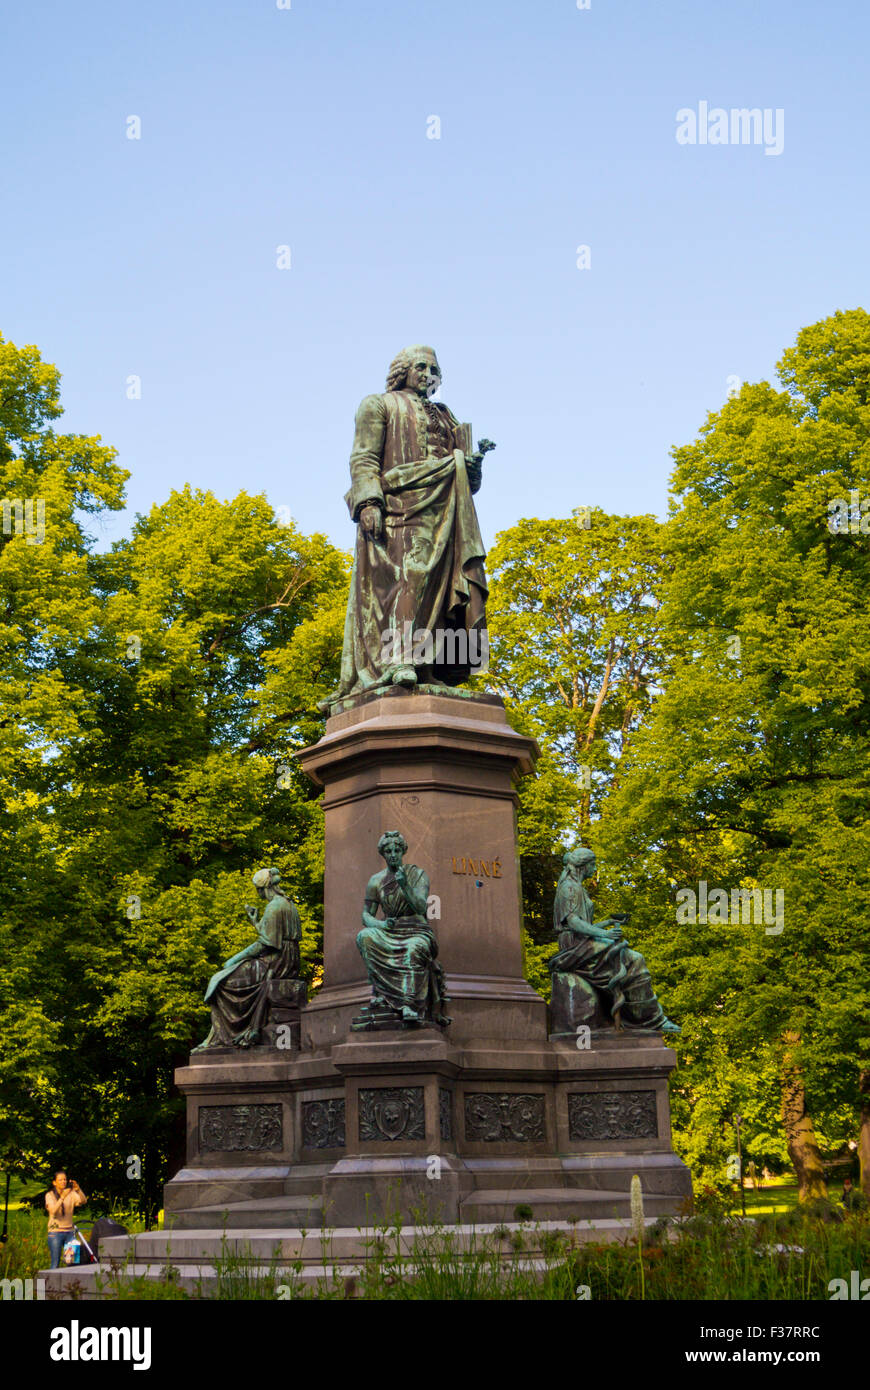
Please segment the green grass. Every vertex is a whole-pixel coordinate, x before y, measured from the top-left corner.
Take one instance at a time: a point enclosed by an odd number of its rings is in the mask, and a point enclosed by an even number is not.
[[[277,1260],[256,1269],[226,1245],[217,1264],[218,1287],[182,1287],[171,1266],[161,1281],[106,1274],[103,1288],[108,1297],[126,1300],[195,1300],[200,1299],[272,1301],[281,1298],[413,1301],[576,1300],[587,1295],[593,1300],[826,1300],[832,1278],[849,1278],[852,1269],[870,1277],[870,1212],[845,1215],[831,1202],[813,1213],[798,1207],[796,1185],[784,1181],[746,1192],[748,1222],[736,1215],[733,1191],[727,1198],[700,1197],[696,1214],[677,1223],[657,1223],[645,1235],[642,1250],[634,1243],[572,1244],[571,1234],[540,1233],[532,1223],[523,1230],[524,1251],[516,1248],[515,1231],[505,1226],[479,1238],[469,1252],[458,1250],[453,1229],[436,1225],[420,1233],[409,1256],[400,1255],[397,1226],[387,1224],[373,1229],[367,1241],[368,1259],[359,1275],[336,1286],[323,1280],[315,1289],[301,1284],[302,1264],[279,1270]],[[9,1240],[0,1250],[0,1278],[29,1278],[48,1265],[45,1214],[20,1205],[21,1196],[34,1190],[32,1183],[20,1189],[10,1213]],[[516,1258],[537,1253],[547,1259],[548,1271],[543,1278],[517,1266]],[[111,1213],[132,1231],[143,1228],[129,1213]],[[329,1230],[322,1235],[322,1263],[331,1264]]]
[[[588,1246],[572,1257],[577,1284],[589,1286],[591,1299],[666,1301],[694,1299],[709,1301],[756,1300],[829,1300],[829,1283],[835,1277],[849,1277],[850,1270],[870,1270],[870,1219],[866,1216],[844,1216],[828,1208],[820,1217],[795,1209],[782,1213],[759,1214],[751,1222],[721,1211],[703,1211],[682,1223],[678,1231],[652,1228],[641,1250],[624,1247]]]
[[[761,1214],[786,1213],[798,1207],[798,1187],[796,1181],[783,1178],[770,1180],[757,1190],[750,1187],[745,1188],[746,1216]],[[741,1213],[740,1195],[738,1190],[732,1198],[730,1211],[736,1215]],[[840,1188],[834,1187],[830,1191],[838,1195]]]
[[[709,1200],[695,1216],[674,1223],[660,1222],[648,1229],[642,1243],[573,1244],[570,1234],[539,1233],[531,1224],[523,1235],[527,1254],[543,1250],[549,1268],[543,1276],[522,1268],[512,1258],[514,1232],[482,1234],[469,1250],[459,1250],[454,1230],[437,1226],[420,1232],[409,1254],[400,1255],[398,1227],[386,1225],[373,1231],[367,1243],[369,1258],[358,1274],[337,1284],[322,1279],[314,1288],[301,1284],[302,1263],[280,1271],[276,1256],[269,1265],[250,1269],[243,1255],[225,1249],[217,1265],[218,1287],[182,1287],[171,1268],[161,1282],[127,1278],[121,1271],[103,1281],[103,1292],[111,1298],[255,1300],[300,1299],[419,1301],[575,1301],[579,1298],[609,1301],[829,1300],[831,1279],[849,1277],[852,1270],[870,1274],[870,1214],[842,1215],[829,1204],[812,1213],[801,1210],[764,1214],[746,1222],[728,1213],[725,1202]],[[322,1236],[323,1263],[330,1263],[328,1230]]]

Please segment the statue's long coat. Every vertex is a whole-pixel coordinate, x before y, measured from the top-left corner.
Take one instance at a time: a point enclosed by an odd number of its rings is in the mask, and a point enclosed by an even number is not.
[[[464,459],[471,446],[470,431],[441,403],[434,403],[442,425],[436,454],[431,452],[428,414],[416,393],[406,389],[365,397],[357,413],[350,465],[352,485],[345,499],[355,522],[365,504],[376,504],[384,511],[385,535],[377,541],[358,527],[350,595],[346,618],[339,694],[344,695],[388,683],[398,665],[404,664],[383,640],[386,632],[436,631],[453,628],[479,632],[484,628],[487,587],[484,569],[485,556]],[[446,666],[436,673],[450,685],[467,678],[468,666]]]

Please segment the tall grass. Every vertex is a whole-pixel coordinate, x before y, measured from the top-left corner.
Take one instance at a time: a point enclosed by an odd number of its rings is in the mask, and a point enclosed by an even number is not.
[[[171,1247],[163,1279],[130,1278],[123,1269],[102,1277],[103,1296],[126,1299],[217,1299],[221,1300],[336,1299],[439,1301],[536,1300],[566,1301],[588,1296],[594,1301],[747,1300],[829,1300],[829,1282],[858,1270],[863,1278],[870,1276],[870,1215],[844,1215],[825,1204],[811,1212],[802,1210],[744,1221],[715,1205],[679,1221],[659,1221],[638,1242],[627,1230],[624,1242],[582,1244],[574,1231],[552,1232],[527,1223],[478,1233],[462,1247],[457,1229],[434,1223],[403,1236],[398,1222],[372,1226],[364,1235],[365,1260],[351,1261],[354,1273],[304,1281],[302,1260],[287,1264],[276,1247],[269,1262],[257,1265],[247,1251],[231,1248],[225,1236],[213,1281],[191,1278],[181,1285],[180,1270],[171,1266]],[[335,1264],[330,1231],[319,1232],[321,1265]]]
[[[870,1220],[865,1213],[847,1217],[825,1204],[814,1212],[799,1210],[745,1221],[720,1211],[702,1212],[667,1228],[663,1222],[648,1230],[640,1252],[617,1245],[592,1244],[574,1249],[567,1258],[577,1285],[587,1285],[592,1299],[665,1301],[676,1300],[733,1301],[829,1300],[829,1282],[836,1277],[848,1279],[852,1269],[870,1273]]]

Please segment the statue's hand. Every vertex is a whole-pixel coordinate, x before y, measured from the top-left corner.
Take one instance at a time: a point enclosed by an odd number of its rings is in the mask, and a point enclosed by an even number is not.
[[[247,915],[252,922],[256,922],[256,914],[257,910],[255,905],[246,904],[244,909]]]
[[[484,456],[490,450],[496,448],[491,439],[479,439],[477,449],[472,453],[467,453],[466,458],[466,466],[469,470],[473,469],[478,476],[478,481],[484,471],[481,466],[484,461]]]
[[[383,514],[380,507],[373,505],[362,507],[359,517],[359,523],[364,533],[376,540],[383,536],[384,528]]]

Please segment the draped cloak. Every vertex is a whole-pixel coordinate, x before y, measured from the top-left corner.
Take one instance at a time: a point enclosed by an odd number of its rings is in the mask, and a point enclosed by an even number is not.
[[[611,1013],[620,1010],[623,1027],[658,1029],[666,1022],[666,1017],[653,990],[650,976],[642,954],[630,949],[625,940],[603,941],[567,925],[571,916],[588,925],[593,923],[593,904],[580,879],[565,870],[560,877],[554,903],[554,926],[561,949],[547,962],[551,971],[569,977],[574,974],[605,996]]]
[[[437,941],[426,917],[414,911],[392,870],[386,869],[375,874],[369,882],[365,895],[366,908],[372,917],[379,906],[392,923],[380,922],[376,927],[366,926],[358,933],[357,944],[366,966],[372,989],[372,1004],[385,1003],[400,1013],[406,1006],[412,1009],[422,1018],[437,1019],[444,999],[444,976],[436,959],[438,952]],[[405,865],[407,884],[418,897],[428,898],[429,880],[424,871],[415,865]]]
[[[210,978],[204,998],[211,1006],[212,1028],[201,1047],[247,1045],[255,1041],[262,1027],[268,1002],[269,984],[274,980],[295,977],[299,969],[300,918],[295,904],[278,892],[267,902],[257,927],[257,939],[234,956]]]
[[[384,514],[385,534],[378,540],[358,528],[344,635],[340,684],[334,699],[389,684],[400,666],[429,663],[419,655],[409,664],[406,654],[414,632],[430,632],[437,655],[437,632],[468,633],[457,643],[451,636],[433,665],[435,678],[451,686],[467,678],[484,641],[486,596],[485,555],[464,457],[471,450],[470,427],[461,424],[442,403],[423,403],[414,391],[399,390],[366,397],[358,408],[350,466],[352,485],[345,498],[354,522],[366,505],[376,505]],[[398,634],[404,648],[384,640],[387,633]]]

